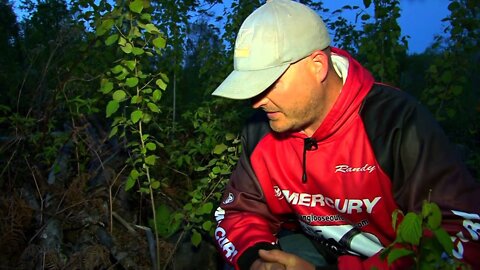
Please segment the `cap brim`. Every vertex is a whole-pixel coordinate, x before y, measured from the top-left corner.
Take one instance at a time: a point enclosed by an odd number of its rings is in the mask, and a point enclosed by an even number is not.
[[[286,71],[290,64],[288,63],[283,64],[283,65],[261,70],[243,71],[234,70],[229,75],[211,95],[234,99],[248,99],[258,95],[267,89],[271,85]]]

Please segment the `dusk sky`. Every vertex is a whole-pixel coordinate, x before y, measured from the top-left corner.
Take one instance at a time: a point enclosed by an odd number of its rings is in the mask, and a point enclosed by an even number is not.
[[[401,0],[400,5],[402,10],[399,22],[402,29],[402,35],[409,35],[409,53],[422,53],[433,41],[434,35],[442,33],[443,29],[441,20],[449,15],[448,6],[451,0]],[[345,5],[354,5],[363,6],[363,0],[323,0],[324,6],[333,11]],[[21,1],[13,1],[15,7],[18,8],[19,2]],[[224,3],[231,1],[229,0],[224,0]],[[343,15],[348,18],[347,14]],[[354,18],[354,13],[351,17]],[[15,10],[20,13],[18,9]]]
[[[442,34],[443,29],[441,20],[449,15],[448,6],[450,0],[400,0],[401,12],[401,18],[399,19],[399,23],[402,29],[402,35],[406,35],[410,36],[409,41],[409,53],[422,53],[433,41],[434,34]],[[354,5],[363,6],[363,0],[331,0],[329,1],[324,1],[324,7],[328,7],[332,10],[340,8],[345,5]]]

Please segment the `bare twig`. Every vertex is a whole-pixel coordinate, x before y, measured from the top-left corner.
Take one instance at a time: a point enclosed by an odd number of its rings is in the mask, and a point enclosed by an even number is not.
[[[108,193],[109,191],[109,204],[110,222],[110,227],[109,225],[110,233],[114,232],[113,231],[113,217],[112,217],[114,213],[113,210],[113,201],[115,196],[112,196],[112,189],[115,183],[124,170],[126,169],[127,165],[125,165],[117,175],[114,180],[109,186]]]
[[[128,231],[132,233],[136,233],[136,232],[128,222],[126,221],[120,216],[115,212],[112,212],[112,216],[120,222]]]
[[[164,266],[163,270],[166,270],[176,251],[181,241],[182,241],[186,231],[182,231],[182,232],[179,236],[175,245],[172,251],[172,252],[167,259],[167,260]]]
[[[35,178],[35,173],[29,163],[26,157],[24,157],[24,158],[26,162],[28,167],[32,173],[32,177],[33,177],[37,192],[38,192],[39,197],[41,206],[40,207],[40,224],[44,223],[43,222],[43,210],[44,202],[43,197],[38,184],[37,181],[36,176]]]

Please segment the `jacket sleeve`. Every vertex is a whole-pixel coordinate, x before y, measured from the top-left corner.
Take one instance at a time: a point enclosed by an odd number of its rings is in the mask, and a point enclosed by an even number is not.
[[[457,259],[461,259],[471,264],[477,270],[480,266],[478,256],[480,256],[480,183],[469,172],[459,155],[457,149],[449,140],[439,125],[427,110],[419,105],[412,112],[411,116],[405,119],[404,127],[399,135],[398,170],[403,179],[403,185],[394,184],[394,194],[401,206],[407,211],[420,212],[423,200],[429,200],[437,204],[442,211],[442,225],[452,237],[454,247],[453,254]]]
[[[245,129],[242,136],[242,144],[243,150],[239,161],[231,176],[224,193],[222,201],[216,211],[215,216],[217,223],[215,235],[218,247],[226,260],[235,266],[235,269],[248,269],[253,261],[258,258],[258,249],[271,249],[278,248],[276,234],[280,226],[280,219],[270,212],[265,200],[259,184],[251,166],[248,149],[252,149],[252,147],[246,143],[253,138],[248,138],[248,133]]]
[[[371,103],[378,104],[371,107],[370,112],[364,112],[366,120],[374,121],[376,128],[368,127],[374,150],[382,167],[390,176],[393,188],[392,192],[401,210],[405,213],[412,211],[419,212],[425,199],[437,204],[442,212],[442,226],[451,236],[454,246],[453,254],[457,258],[463,260],[472,265],[473,269],[479,269],[480,243],[480,182],[473,178],[460,157],[455,146],[449,140],[443,130],[427,109],[401,91],[389,89],[384,95],[377,91],[377,96],[387,95],[387,97],[382,97]],[[376,114],[375,120],[371,117]],[[378,116],[381,111],[382,117]]]

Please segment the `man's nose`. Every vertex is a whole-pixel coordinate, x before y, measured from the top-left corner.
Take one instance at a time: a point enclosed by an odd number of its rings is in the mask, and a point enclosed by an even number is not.
[[[252,107],[253,109],[257,109],[267,104],[269,100],[266,94],[261,94],[257,96],[252,98],[251,103],[252,101]]]

